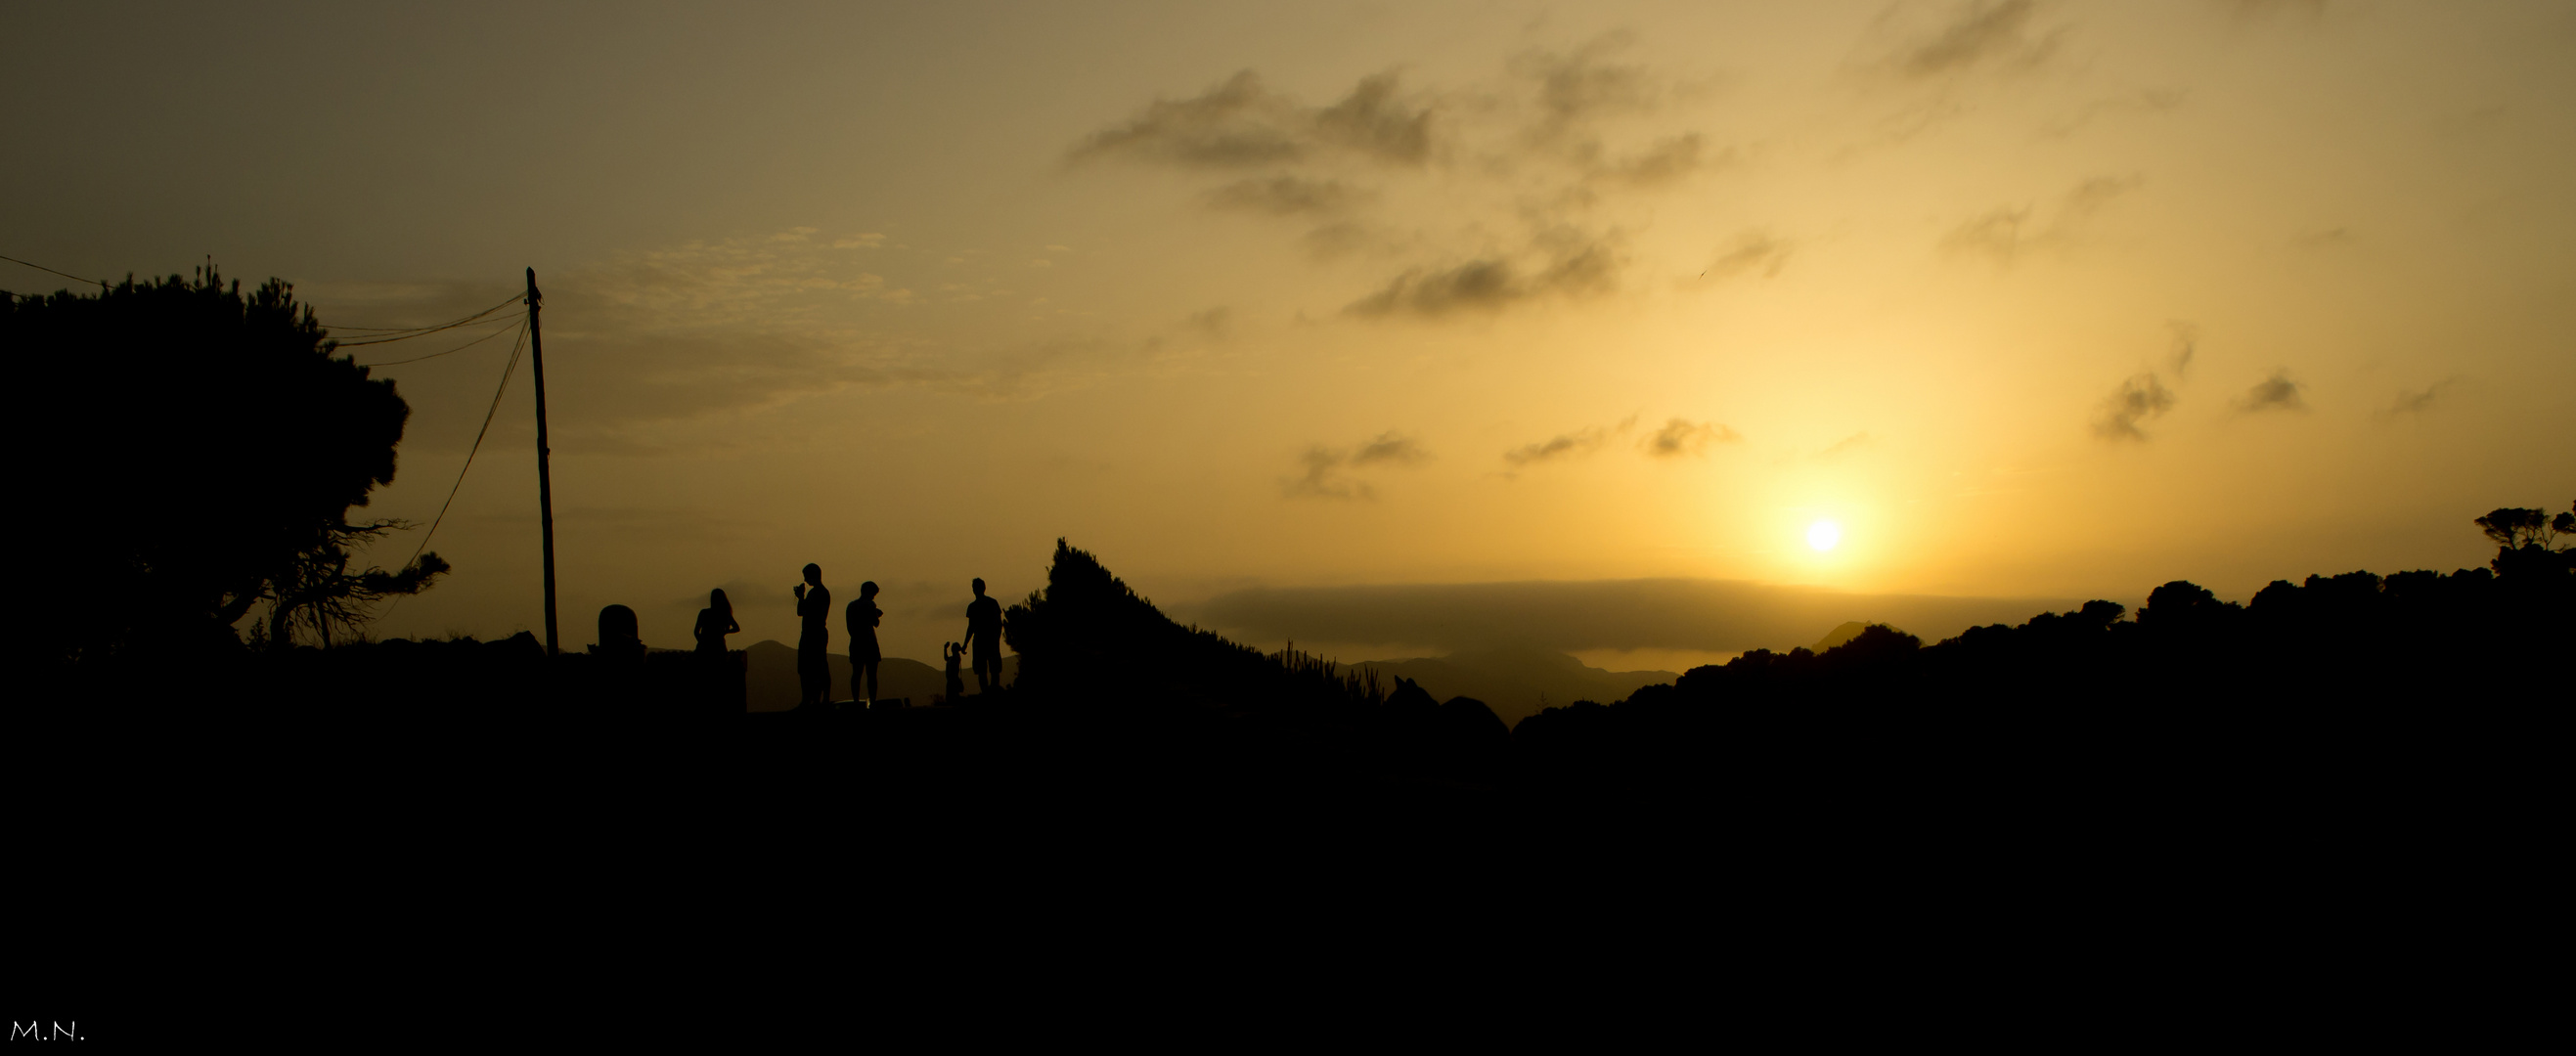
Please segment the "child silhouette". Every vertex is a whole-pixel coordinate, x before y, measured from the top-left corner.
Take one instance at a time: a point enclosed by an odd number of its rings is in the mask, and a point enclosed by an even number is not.
[[[964,689],[961,671],[961,663],[965,650],[960,643],[943,643],[944,668],[943,699],[950,704],[958,703],[964,695]]]

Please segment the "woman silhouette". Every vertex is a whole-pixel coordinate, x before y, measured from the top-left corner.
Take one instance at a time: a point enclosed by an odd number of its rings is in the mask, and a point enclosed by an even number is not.
[[[849,657],[853,665],[852,680],[853,696],[864,706],[871,705],[878,692],[878,676],[881,654],[875,631],[884,612],[873,603],[880,588],[872,581],[862,582],[858,598],[849,603],[845,611],[845,619],[850,640]],[[865,686],[865,695],[858,693],[863,678]]]
[[[697,643],[696,652],[702,654],[721,654],[726,652],[726,636],[741,630],[733,615],[729,600],[723,590],[719,588],[711,592],[709,607],[701,610],[693,633]]]

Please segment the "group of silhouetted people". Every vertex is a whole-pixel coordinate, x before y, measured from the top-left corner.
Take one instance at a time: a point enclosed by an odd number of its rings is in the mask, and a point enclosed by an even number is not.
[[[823,583],[819,564],[807,564],[802,571],[803,581],[792,588],[800,624],[797,663],[800,691],[799,707],[830,705],[829,622],[832,592]],[[971,584],[975,597],[967,608],[967,626],[963,641],[943,644],[945,696],[952,701],[963,695],[960,661],[970,658],[979,693],[990,692],[1001,680],[1002,607],[987,594],[985,581],[977,577]],[[879,587],[871,581],[861,583],[858,597],[847,604],[843,616],[850,643],[853,698],[864,707],[878,699],[882,652],[875,633],[885,613],[876,603]],[[741,630],[724,590],[714,589],[693,630],[698,654],[724,654],[727,636]],[[634,640],[632,611],[613,605],[619,616],[602,611],[602,641]],[[612,621],[625,633],[611,637]]]

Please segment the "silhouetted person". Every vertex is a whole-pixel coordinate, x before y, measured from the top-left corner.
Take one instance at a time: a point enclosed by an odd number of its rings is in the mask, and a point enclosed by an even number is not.
[[[593,645],[590,650],[593,654],[624,660],[640,660],[646,649],[640,639],[637,616],[631,608],[620,604],[613,604],[603,608],[598,615],[598,644]]]
[[[858,598],[849,603],[845,612],[845,620],[850,641],[849,658],[853,666],[853,696],[864,706],[872,705],[878,693],[878,676],[881,654],[875,631],[884,612],[873,603],[880,588],[872,581],[862,582]],[[863,677],[865,685],[865,696],[860,695],[859,688]]]
[[[828,651],[828,617],[830,606],[830,592],[822,584],[819,565],[810,563],[802,568],[805,582],[795,586],[793,590],[802,627],[798,649],[798,669],[801,693],[800,706],[826,707],[830,704]]]
[[[1002,608],[996,600],[986,596],[986,584],[980,577],[972,580],[972,589],[977,598],[967,607],[968,628],[963,644],[972,649],[972,668],[977,681],[979,694],[989,692],[1001,679],[1001,656]]]
[[[965,651],[962,645],[955,643],[943,643],[944,670],[943,687],[943,699],[950,704],[957,703],[964,695],[963,681],[961,675],[961,663]]]
[[[698,654],[721,654],[726,652],[726,636],[740,631],[725,592],[720,588],[711,591],[709,606],[699,613],[693,633]]]

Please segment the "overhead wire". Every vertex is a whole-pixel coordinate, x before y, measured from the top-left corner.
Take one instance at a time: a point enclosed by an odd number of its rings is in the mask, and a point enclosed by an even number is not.
[[[358,364],[365,367],[380,367],[415,363],[448,355],[459,352],[510,331],[509,327],[500,327],[490,333],[444,351],[400,360]],[[515,315],[505,316],[487,322],[497,322],[524,319],[524,312]]]
[[[405,568],[417,561],[435,534],[458,493],[494,418],[526,345],[527,328],[524,323],[518,328],[520,336],[505,366],[504,372],[483,422],[454,483],[440,510],[425,533],[410,560],[405,562]],[[395,604],[401,599],[397,596]]]
[[[501,302],[472,315],[443,324],[387,333],[368,334],[336,342],[341,347],[356,347],[411,339],[485,321],[485,317],[523,299],[523,295],[515,294]]]
[[[326,329],[341,331],[366,331],[358,336],[362,338],[397,333],[424,332],[455,324],[455,322],[409,327],[383,327],[329,324]],[[457,322],[469,321],[489,314],[512,303],[524,301],[524,294],[513,294],[501,302],[474,314],[465,317]]]

